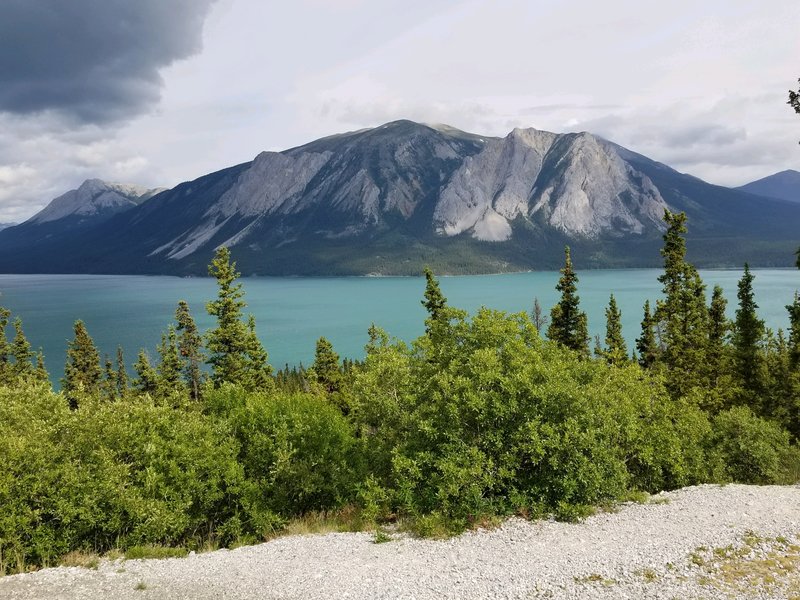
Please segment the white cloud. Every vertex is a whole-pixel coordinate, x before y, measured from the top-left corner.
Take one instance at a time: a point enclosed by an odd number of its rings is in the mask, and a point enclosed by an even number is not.
[[[165,85],[157,110],[114,130],[64,125],[46,113],[27,118],[0,118],[0,166],[26,165],[37,173],[12,193],[4,185],[0,195],[0,222],[28,212],[87,177],[116,178],[151,186],[170,185],[253,158],[260,150],[292,147],[332,133],[375,125],[401,118],[444,123],[486,135],[503,135],[516,126],[556,131],[589,130],[640,153],[716,183],[735,185],[787,168],[800,169],[800,120],[785,104],[788,88],[796,86],[800,3],[781,0],[647,3],[631,0],[588,1],[464,0],[300,0],[294,3],[266,3],[255,0],[217,0],[206,22],[202,54],[161,70]]]

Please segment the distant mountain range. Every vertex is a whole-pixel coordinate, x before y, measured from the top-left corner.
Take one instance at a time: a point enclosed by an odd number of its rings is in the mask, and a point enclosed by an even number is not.
[[[773,175],[757,180],[736,189],[763,196],[777,198],[795,202],[800,202],[800,172],[793,170],[785,170]]]
[[[286,275],[417,274],[426,263],[441,274],[559,268],[565,245],[570,244],[578,267],[642,267],[659,265],[663,210],[684,211],[689,215],[689,256],[700,266],[739,266],[746,261],[758,266],[790,266],[800,238],[800,202],[712,185],[588,133],[557,134],[533,129],[516,129],[503,138],[480,136],[446,126],[397,121],[379,127],[327,137],[283,152],[263,152],[250,162],[227,168],[162,191],[92,180],[58,198],[26,223],[0,231],[0,272],[144,273],[203,274],[216,246],[229,245],[242,273]]]
[[[0,230],[8,228],[16,225],[16,223],[0,223]]]

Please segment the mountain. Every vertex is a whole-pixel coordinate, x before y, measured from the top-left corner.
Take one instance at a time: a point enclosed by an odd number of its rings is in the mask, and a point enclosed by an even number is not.
[[[54,199],[42,210],[23,223],[4,229],[0,247],[17,248],[22,249],[42,244],[49,246],[63,240],[73,240],[92,228],[101,225],[114,216],[134,208],[138,206],[158,193],[161,189],[149,189],[130,184],[110,183],[97,179],[91,179],[83,182],[79,188],[69,191]],[[47,263],[46,255],[39,258]],[[34,255],[39,255],[34,249]]]
[[[8,228],[8,227],[12,227],[16,225],[16,223],[0,223],[0,230]]]
[[[142,202],[100,215],[78,209],[56,219],[41,221],[41,213],[20,226],[0,232],[0,271],[203,274],[216,246],[228,245],[244,274],[317,275],[418,273],[426,263],[442,274],[556,268],[562,264],[564,245],[569,244],[578,267],[659,266],[664,209],[688,212],[690,258],[702,266],[789,265],[800,236],[800,205],[705,183],[589,133],[558,134],[532,129],[516,129],[503,138],[480,136],[446,126],[397,121],[379,127],[332,136],[281,152],[263,152],[250,162],[223,169],[159,193]],[[83,219],[80,230],[68,226],[73,219]],[[77,200],[64,206],[89,206]]]
[[[782,199],[795,202],[800,202],[800,172],[793,170],[785,170],[773,175],[752,182],[738,188],[737,189],[762,196]]]

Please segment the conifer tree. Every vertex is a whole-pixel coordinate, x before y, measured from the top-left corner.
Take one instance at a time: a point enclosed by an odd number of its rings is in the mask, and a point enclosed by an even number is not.
[[[140,392],[153,395],[157,393],[158,389],[158,374],[155,368],[152,367],[148,354],[144,349],[140,349],[134,366],[134,370],[137,376],[133,383],[134,388]]]
[[[44,357],[43,353],[40,349],[36,354],[36,365],[34,373],[35,380],[42,383],[49,381],[49,374],[46,369]]]
[[[249,389],[255,389],[270,385],[271,368],[267,361],[269,357],[255,334],[255,325],[252,317],[246,324],[242,319],[242,309],[247,305],[242,299],[244,292],[236,281],[239,275],[230,259],[230,251],[223,247],[218,249],[209,268],[209,274],[216,278],[218,286],[218,299],[207,303],[208,314],[217,317],[217,327],[208,332],[206,346],[210,354],[208,360],[212,368],[211,378],[216,387],[225,382],[235,383]]]
[[[167,333],[162,334],[161,341],[157,348],[160,359],[156,370],[158,377],[158,382],[159,392],[163,397],[181,388],[181,378],[182,364],[179,352],[175,328],[171,324],[168,328]]]
[[[67,361],[65,367],[65,375],[62,381],[62,388],[69,399],[72,408],[77,408],[77,396],[82,393],[98,393],[102,374],[98,352],[82,321],[78,319],[74,326],[74,339],[68,344],[67,355]]]
[[[430,335],[436,324],[441,324],[444,317],[443,312],[447,305],[447,301],[440,288],[438,281],[431,270],[425,266],[424,273],[426,280],[426,286],[424,294],[424,298],[421,302],[428,313],[428,317],[426,320],[426,333]]]
[[[108,400],[111,401],[115,400],[117,393],[117,375],[112,362],[109,356],[105,354],[104,365],[104,371],[103,380],[101,384],[102,395]]]
[[[627,352],[627,345],[622,333],[621,318],[621,312],[618,307],[615,298],[613,294],[611,294],[608,307],[605,310],[606,324],[605,348],[598,354],[605,358],[608,363],[614,365],[619,366],[624,364],[628,361]]]
[[[0,384],[7,383],[11,376],[10,363],[11,346],[6,337],[6,328],[9,322],[11,312],[7,309],[0,307]]]
[[[342,383],[341,373],[339,367],[339,356],[333,349],[332,344],[324,337],[320,337],[316,343],[315,356],[314,362],[312,367],[316,376],[316,380],[325,390],[329,394],[339,391]]]
[[[791,369],[800,371],[800,295],[795,291],[793,303],[786,306],[789,316],[789,321],[788,358]]]
[[[749,269],[749,265],[745,263],[743,275],[739,282],[737,296],[739,300],[739,307],[736,311],[733,340],[735,368],[740,383],[743,389],[749,393],[749,399],[754,400],[758,398],[762,390],[760,349],[765,335],[765,323],[757,317],[756,310],[758,306],[755,301],[752,285],[754,278]]]
[[[685,260],[686,249],[684,235],[686,231],[686,216],[683,212],[675,214],[665,211],[664,219],[667,225],[667,230],[664,235],[664,244],[661,253],[664,258],[664,272],[658,279],[663,285],[664,300],[657,303],[655,317],[663,336],[664,349],[660,359],[666,368],[666,385],[674,397],[682,396],[691,389],[706,386],[708,382],[707,357],[708,323],[708,311],[705,300],[705,287],[695,268]]]
[[[730,327],[726,314],[727,301],[724,296],[723,289],[718,285],[714,286],[709,312],[708,343],[708,350],[707,357],[710,383],[715,387],[724,370],[723,359],[727,337]]]
[[[268,359],[268,354],[261,343],[257,335],[255,318],[252,314],[247,317],[247,330],[246,363],[248,387],[251,389],[259,389],[263,390],[268,389],[273,385],[272,377],[272,368],[269,364]]]
[[[551,309],[550,325],[546,334],[549,339],[576,351],[585,356],[589,355],[589,346],[588,323],[586,314],[580,310],[577,289],[578,278],[573,269],[569,247],[565,247],[565,266],[560,270],[561,276],[555,290],[561,292],[561,300]]]
[[[657,361],[659,350],[656,338],[655,331],[656,322],[654,317],[651,313],[649,300],[646,300],[644,306],[644,316],[641,325],[641,335],[636,341],[636,348],[639,354],[638,362],[644,368],[651,368]]]
[[[118,346],[116,354],[116,384],[117,386],[116,393],[119,398],[124,398],[128,390],[129,379],[125,364],[122,347]]]
[[[32,361],[35,356],[27,339],[23,331],[21,319],[18,317],[14,320],[13,325],[15,332],[15,336],[11,346],[11,355],[14,359],[14,363],[11,369],[13,375],[17,377],[29,377],[34,375],[34,366]]]
[[[183,369],[184,379],[189,387],[191,398],[198,401],[201,395],[202,373],[200,366],[203,360],[202,345],[202,338],[192,317],[187,302],[182,300],[178,304],[175,317],[177,324],[176,330],[179,334],[178,345],[179,351],[184,364]]]

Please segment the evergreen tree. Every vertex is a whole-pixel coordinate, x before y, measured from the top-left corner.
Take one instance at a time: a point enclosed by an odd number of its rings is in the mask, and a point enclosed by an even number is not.
[[[116,356],[116,383],[117,387],[116,392],[118,397],[124,398],[128,391],[129,379],[126,368],[123,354],[123,350],[121,346],[118,346]]]
[[[35,356],[27,339],[23,331],[21,319],[18,317],[14,320],[13,325],[15,332],[15,336],[11,346],[11,355],[14,359],[14,363],[11,369],[13,375],[17,377],[29,377],[34,375],[34,366],[32,361]]]
[[[179,351],[184,364],[183,369],[184,379],[189,387],[191,398],[198,401],[201,395],[202,373],[200,366],[203,360],[202,345],[202,338],[192,317],[187,302],[181,299],[176,310],[177,331],[180,336],[178,340]]]
[[[639,354],[638,362],[644,368],[651,368],[656,362],[658,357],[659,351],[655,333],[655,328],[656,324],[655,319],[651,312],[649,300],[646,300],[644,306],[644,316],[641,325],[641,335],[636,341],[636,348]]]
[[[578,278],[573,269],[569,247],[565,247],[565,266],[560,270],[561,276],[555,290],[561,292],[561,300],[551,309],[550,324],[547,333],[548,338],[588,357],[589,349],[588,320],[585,313],[580,310],[577,289]]]
[[[754,278],[746,262],[743,275],[738,284],[738,291],[739,307],[736,312],[733,340],[735,370],[742,388],[747,393],[747,399],[751,401],[758,399],[762,390],[760,350],[765,333],[765,323],[757,317],[756,310],[758,306],[755,301],[752,285]]]
[[[176,332],[174,327],[170,325],[166,334],[162,334],[161,341],[157,348],[160,359],[156,370],[158,378],[158,386],[160,395],[166,396],[173,392],[181,389],[181,378],[182,364],[178,347]]]
[[[133,383],[134,388],[140,392],[152,395],[156,394],[158,390],[158,374],[155,368],[152,367],[148,354],[144,349],[140,349],[134,366],[134,370],[137,376]]]
[[[6,328],[9,322],[11,312],[7,309],[0,307],[0,384],[8,383],[11,377],[10,362],[11,346],[6,337]]]
[[[662,333],[663,351],[660,358],[666,369],[666,385],[674,397],[685,395],[692,388],[705,388],[708,382],[707,351],[708,310],[705,300],[705,287],[695,268],[685,260],[686,250],[684,236],[686,229],[686,215],[682,213],[675,214],[665,211],[664,219],[667,225],[667,230],[664,235],[664,244],[661,253],[664,258],[664,272],[658,279],[663,285],[664,300],[657,303],[655,314],[656,323]]]
[[[788,356],[790,368],[800,371],[800,295],[795,291],[793,303],[786,306],[789,316],[789,324]]]
[[[339,356],[333,349],[332,344],[324,337],[320,337],[316,344],[314,363],[312,367],[315,374],[316,380],[324,389],[329,394],[340,391],[342,380],[341,373],[339,367]]]
[[[77,396],[83,393],[98,393],[102,374],[98,352],[82,321],[78,319],[74,326],[74,338],[68,345],[64,377],[62,381],[62,388],[69,399],[72,408],[77,408]]]
[[[605,358],[609,364],[620,366],[626,363],[628,359],[627,354],[627,345],[622,333],[621,314],[613,294],[611,294],[608,306],[605,311],[606,323],[605,349],[600,351],[599,355]]]
[[[236,282],[239,275],[230,259],[230,251],[224,247],[218,249],[209,268],[209,274],[216,278],[218,286],[218,299],[207,303],[208,313],[217,318],[217,327],[207,333],[206,346],[210,354],[208,360],[212,368],[211,379],[216,387],[225,382],[236,383],[250,390],[269,385],[271,370],[267,362],[268,357],[255,334],[255,327],[252,318],[248,323],[242,322],[242,310],[246,305],[242,299],[243,295],[241,284]]]
[[[709,313],[708,340],[708,350],[707,357],[710,383],[715,387],[724,371],[723,359],[727,337],[730,327],[726,314],[727,301],[724,297],[722,288],[716,284],[713,290]]]
[[[105,354],[104,365],[104,373],[103,380],[101,384],[101,388],[102,394],[107,400],[111,401],[115,400],[117,393],[117,375],[112,362],[109,356]]]
[[[273,384],[272,377],[272,368],[269,364],[268,359],[268,354],[261,343],[257,335],[255,318],[252,314],[247,317],[247,343],[245,356],[246,358],[247,379],[249,388],[265,390],[271,388]]]
[[[427,266],[424,270],[426,280],[426,286],[424,294],[424,298],[421,302],[428,313],[428,317],[426,320],[426,333],[430,335],[437,324],[442,324],[444,317],[444,310],[447,305],[447,301],[445,297],[442,293],[438,282],[433,273]]]
[[[36,365],[34,373],[35,380],[42,383],[49,381],[49,374],[46,369],[44,357],[43,353],[40,349],[36,354]]]

